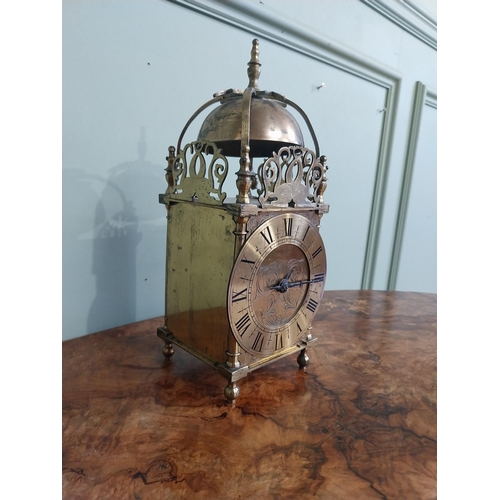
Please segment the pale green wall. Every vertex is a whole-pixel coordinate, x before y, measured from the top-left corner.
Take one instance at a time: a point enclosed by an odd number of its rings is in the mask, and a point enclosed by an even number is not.
[[[422,82],[426,91],[435,96],[437,50],[375,9],[401,8],[395,0],[372,2],[357,0],[312,1],[278,0],[255,1],[63,0],[63,338],[69,338],[163,314],[165,210],[158,202],[158,193],[165,191],[164,158],[189,116],[216,91],[247,86],[246,69],[252,38],[260,38],[262,70],[260,88],[278,91],[298,103],[308,113],[330,167],[325,201],[332,207],[322,224],[322,234],[329,251],[327,289],[368,288],[387,289],[391,273],[398,289],[434,292],[436,288],[435,260],[435,194],[429,186],[435,178],[435,108],[424,104],[411,168],[413,174],[405,196],[401,197],[404,175],[408,168],[411,123],[415,123],[415,94],[418,82]],[[399,226],[400,243],[395,260],[394,241]],[[406,224],[396,224],[403,206]],[[431,242],[424,250],[412,240]],[[187,139],[194,139],[195,125]],[[421,28],[427,34],[434,32],[428,27]]]

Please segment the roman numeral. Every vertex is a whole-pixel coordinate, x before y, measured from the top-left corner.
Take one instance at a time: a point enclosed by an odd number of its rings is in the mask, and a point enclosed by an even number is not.
[[[305,233],[302,239],[303,242],[305,240],[307,235],[310,228],[310,226],[307,226],[306,232]]]
[[[307,309],[314,313],[318,305],[318,302],[311,298],[310,299],[306,308]]]
[[[301,331],[302,333],[302,329],[299,323],[297,321],[297,327],[300,333]]]
[[[264,338],[263,339],[263,334],[260,332],[258,332],[253,344],[252,345],[252,349],[257,351],[261,352]]]
[[[232,303],[238,302],[239,301],[247,299],[245,295],[247,291],[247,287],[239,292],[233,292],[232,297]]]
[[[318,273],[320,274],[315,274],[315,275],[312,281],[316,283],[321,282],[323,282],[325,278],[325,274],[323,273]]]
[[[323,248],[320,246],[312,255],[313,258],[315,258],[318,254],[322,252]]]
[[[277,350],[283,348],[283,341],[282,334],[277,334],[275,338],[275,350]]]
[[[256,264],[255,263],[255,261],[253,261],[246,259],[242,258],[241,262],[246,263],[252,265]]]
[[[260,233],[263,237],[265,240],[267,244],[271,244],[273,241],[273,239],[269,225],[266,229],[266,230],[261,231]],[[267,229],[267,235],[265,232]]]
[[[286,218],[282,221],[284,222],[285,232],[284,230],[285,236],[291,236],[292,234],[292,227],[293,219],[291,218]]]
[[[238,320],[235,324],[236,327],[241,338],[250,325],[250,317],[248,313],[246,313],[243,317]]]

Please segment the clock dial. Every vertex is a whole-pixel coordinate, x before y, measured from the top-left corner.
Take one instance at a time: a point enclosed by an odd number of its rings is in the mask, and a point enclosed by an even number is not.
[[[304,216],[289,213],[276,216],[264,223],[251,234],[243,246],[235,262],[229,283],[228,296],[228,315],[233,333],[239,345],[248,352],[258,355],[270,355],[291,346],[305,336],[319,305],[323,293],[326,274],[326,254],[321,237],[316,227]]]

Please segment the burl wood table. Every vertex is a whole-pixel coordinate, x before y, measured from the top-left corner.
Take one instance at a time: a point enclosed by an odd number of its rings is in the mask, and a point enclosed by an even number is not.
[[[327,291],[314,324],[319,343],[310,353],[311,362],[306,371],[299,371],[294,355],[253,372],[241,384],[241,394],[233,408],[227,404],[222,393],[227,381],[211,368],[178,348],[171,361],[162,357],[163,342],[155,336],[161,317],[63,342],[63,498],[69,500],[86,499],[342,499],[436,499],[436,296],[431,294],[363,291]]]

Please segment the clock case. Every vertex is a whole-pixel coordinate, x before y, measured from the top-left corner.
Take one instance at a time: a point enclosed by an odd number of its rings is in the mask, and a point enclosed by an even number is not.
[[[330,208],[322,199],[326,186],[326,156],[320,156],[318,143],[307,115],[294,103],[276,92],[260,91],[257,84],[260,71],[258,40],[254,40],[248,67],[249,85],[244,91],[231,89],[218,93],[195,112],[181,132],[176,148],[170,146],[166,170],[167,190],[158,199],[167,209],[165,321],[156,334],[164,341],[163,354],[168,358],[174,354],[175,344],[215,368],[229,381],[224,393],[233,404],[239,393],[238,381],[257,368],[294,353],[299,353],[297,360],[301,368],[308,364],[307,349],[315,345],[318,340],[311,334],[311,324],[296,343],[272,354],[259,356],[243,350],[237,343],[228,319],[228,286],[234,262],[249,235],[270,218],[285,213],[303,214],[319,229],[321,218]],[[197,140],[181,147],[183,136],[194,119],[208,107],[216,103],[220,104],[204,121]],[[224,182],[231,171],[229,160],[230,156],[239,156],[239,169],[236,173],[237,196],[229,199],[224,191]],[[305,148],[300,128],[286,106],[291,106],[304,118],[315,145],[315,151]],[[258,168],[253,170],[254,158],[263,158]]]

